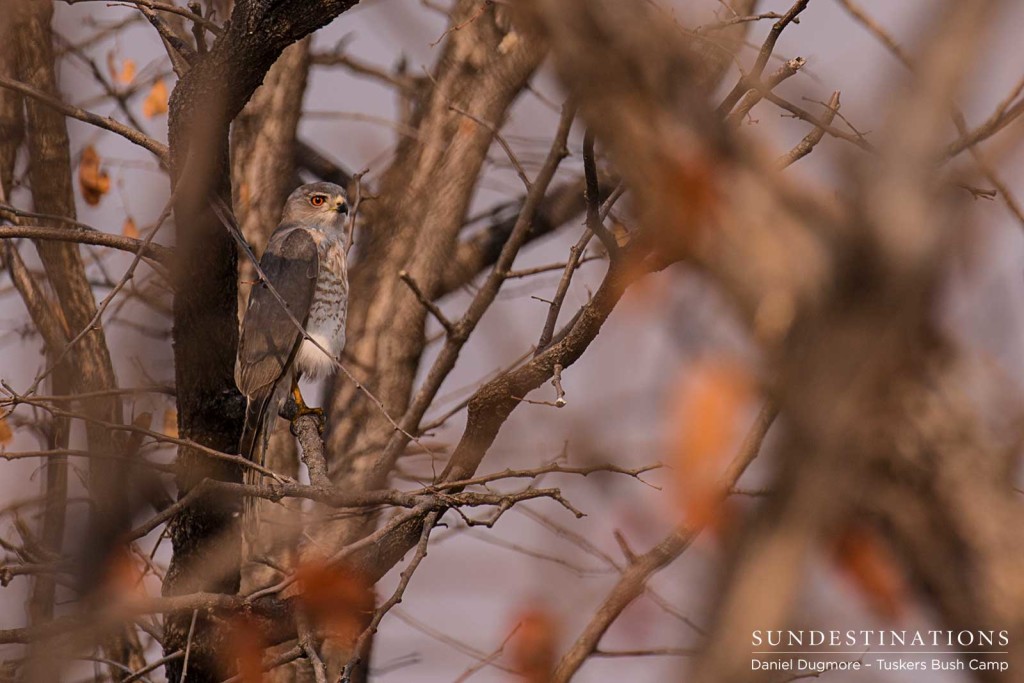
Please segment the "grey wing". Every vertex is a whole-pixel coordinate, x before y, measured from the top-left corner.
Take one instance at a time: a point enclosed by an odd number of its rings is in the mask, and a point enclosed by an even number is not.
[[[282,376],[301,338],[301,332],[297,329],[288,312],[301,324],[305,325],[314,295],[319,267],[318,247],[309,232],[301,227],[281,226],[273,234],[259,264],[267,279],[253,287],[242,325],[235,376],[238,389],[248,397],[268,388]],[[287,312],[266,284],[271,284],[288,306]]]

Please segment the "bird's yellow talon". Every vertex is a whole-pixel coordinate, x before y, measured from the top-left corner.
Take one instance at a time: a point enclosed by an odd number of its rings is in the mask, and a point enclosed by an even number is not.
[[[315,417],[317,424],[318,433],[323,434],[326,420],[324,410],[318,407],[312,408],[304,405],[300,405],[291,421],[293,426],[294,426],[298,419],[304,416],[311,415]]]
[[[294,415],[291,419],[293,428],[298,419],[307,415],[311,415],[315,416],[319,433],[322,434],[324,430],[326,420],[324,410],[318,407],[310,407],[305,404],[297,383],[292,386],[292,395],[296,408]]]

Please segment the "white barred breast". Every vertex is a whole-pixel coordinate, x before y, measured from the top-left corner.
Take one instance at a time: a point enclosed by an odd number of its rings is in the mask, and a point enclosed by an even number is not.
[[[346,342],[345,331],[348,297],[347,267],[344,250],[341,239],[326,237],[318,242],[320,264],[316,287],[306,325],[307,332],[316,344],[307,339],[302,342],[295,359],[295,368],[305,376],[314,379],[332,375],[337,366],[333,359],[339,358]],[[330,352],[331,356],[326,356],[317,344]]]

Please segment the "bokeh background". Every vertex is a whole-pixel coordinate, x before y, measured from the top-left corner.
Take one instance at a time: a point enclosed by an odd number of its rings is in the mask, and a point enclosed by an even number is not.
[[[578,520],[551,501],[532,502],[505,514],[493,528],[467,528],[450,515],[448,528],[439,530],[404,602],[385,619],[374,646],[373,668],[379,681],[454,681],[497,649],[524,617],[545,619],[564,648],[579,631],[618,575],[596,552],[624,561],[616,531],[638,552],[658,541],[679,518],[671,443],[682,418],[674,408],[696,365],[709,355],[737,357],[757,367],[758,354],[715,285],[693,270],[677,267],[653,276],[630,292],[584,357],[563,375],[567,406],[525,405],[514,413],[485,460],[483,472],[540,465],[565,452],[573,463],[607,461],[631,467],[663,462],[669,467],[634,478],[609,475],[549,477],[586,516]],[[1019,402],[1024,379],[1024,234],[999,200],[973,199],[968,235],[950,273],[942,314],[953,335],[977,361],[998,371],[1008,401]],[[778,89],[789,101],[825,100],[834,89],[842,92],[842,114],[862,132],[880,129],[889,102],[907,83],[907,74],[888,52],[832,0],[816,0],[783,35],[775,55],[806,58],[807,66]],[[352,171],[367,168],[370,186],[402,134],[394,90],[341,67],[313,66],[299,133]],[[658,598],[644,597],[628,608],[601,643],[606,651],[688,647],[704,625],[721,548],[714,534],[704,534],[690,551],[650,582]],[[147,115],[145,102],[158,78],[173,86],[173,74],[155,32],[133,8],[111,3],[56,4],[55,30],[68,44],[88,44],[83,52],[104,70],[134,63],[136,92],[127,103],[149,135],[166,141],[166,115]],[[436,59],[447,17],[414,0],[366,0],[313,37],[313,53],[336,50],[387,69],[403,61],[409,74],[419,74]],[[498,368],[507,366],[536,342],[558,274],[553,272],[508,283],[463,352],[437,405],[455,405]],[[142,151],[116,136],[69,119],[73,155],[94,146],[113,185],[97,206],[78,200],[79,220],[109,232],[123,232],[130,217],[144,237],[169,196],[168,176]],[[107,336],[122,387],[173,382],[169,315],[139,301],[127,301],[107,314]],[[1020,77],[1024,4],[1016,4],[994,31],[959,103],[972,125],[987,115]],[[803,628],[887,628],[835,559],[822,555],[798,609]],[[547,66],[515,105],[503,133],[529,173],[535,172],[547,151],[563,94]],[[0,379],[23,390],[45,365],[40,342],[8,278],[0,274]],[[688,659],[675,653],[668,656],[602,656],[589,661],[576,678],[582,682],[675,680]],[[115,118],[124,118],[94,80],[87,62],[68,51],[60,61],[60,88],[67,101]],[[815,152],[786,172],[816,186],[838,185],[859,152],[827,135]],[[914,45],[933,0],[864,0],[862,6],[904,44]],[[0,535],[13,535],[12,505],[40,494],[39,462],[17,459],[2,464]],[[482,215],[523,190],[502,149],[493,146],[470,213]],[[809,126],[762,102],[744,125],[766,145],[782,153],[806,134]],[[518,269],[562,261],[582,229],[582,219],[527,247],[515,263]],[[131,256],[83,246],[98,296],[106,296]],[[0,611],[6,628],[22,622],[28,579],[20,576],[0,591]],[[565,311],[581,306],[600,281],[604,260],[584,264],[570,291]],[[659,1],[688,26],[713,21],[717,2]],[[763,487],[776,440],[770,434],[764,453],[741,481],[748,493]],[[129,413],[153,412],[158,426],[173,406],[166,398],[149,396],[129,402]],[[909,597],[899,628],[933,628],[935,617]],[[872,673],[871,680],[960,681],[965,675]],[[500,658],[471,675],[476,682],[511,680]],[[571,136],[572,159],[558,172],[561,179],[580,172],[581,126]],[[408,456],[399,466],[412,479],[435,468],[426,456]],[[1023,157],[1018,151],[1002,160],[1003,175],[1019,189]],[[433,435],[431,442],[452,444],[464,425],[461,413]],[[31,450],[39,445],[29,430],[16,429],[7,451]],[[154,533],[141,542],[165,566],[170,547]],[[461,312],[472,294],[458,291],[441,302],[445,311]],[[748,39],[758,46],[771,22],[757,22]],[[784,12],[790,3],[766,0],[760,10]],[[27,208],[27,191],[15,189],[11,203]],[[397,581],[398,568],[378,588],[385,595]],[[552,401],[553,389],[547,384],[531,398]],[[84,521],[72,506],[69,535]],[[738,505],[755,505],[758,496],[737,494]],[[566,536],[562,528],[586,540],[591,552]],[[146,586],[157,595],[160,581],[150,574]],[[172,230],[165,227],[156,241],[170,244]],[[865,677],[824,674],[837,682]],[[166,306],[170,297],[156,290],[151,295]],[[436,342],[421,365],[428,368]]]

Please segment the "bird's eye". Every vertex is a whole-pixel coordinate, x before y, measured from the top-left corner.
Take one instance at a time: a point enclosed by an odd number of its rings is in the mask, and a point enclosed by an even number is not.
[[[310,199],[311,205],[315,207],[319,207],[323,206],[326,202],[326,198],[322,195],[313,195]]]

